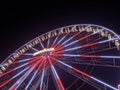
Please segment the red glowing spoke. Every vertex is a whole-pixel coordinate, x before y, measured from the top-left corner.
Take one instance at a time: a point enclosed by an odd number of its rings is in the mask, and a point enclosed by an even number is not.
[[[56,48],[67,36],[71,33],[68,33],[60,39],[57,43],[58,44],[56,44],[52,47]]]
[[[30,68],[31,67],[33,62],[37,62],[33,60],[37,60],[35,58],[31,60],[31,62],[27,63],[17,67],[13,69],[11,69],[7,71],[2,74],[1,75],[0,77],[2,77],[13,72],[14,71],[20,68],[21,68],[21,66],[23,67],[25,65],[30,64]],[[17,62],[18,61],[14,62],[11,64],[19,63]]]
[[[74,38],[78,36],[81,32],[78,32],[72,36]]]
[[[66,45],[63,46],[65,47],[59,47],[60,49],[58,50],[60,50],[71,45],[79,42],[93,35],[91,34],[89,34],[75,41],[71,42]]]
[[[77,40],[80,41],[81,41],[88,38],[92,36],[94,34],[90,34],[86,35],[83,37]]]
[[[1,83],[0,84],[0,88],[4,86],[14,79],[15,78],[30,68],[28,67],[26,68],[20,72],[16,75],[9,79]]]
[[[53,75],[57,84],[59,90],[65,90],[65,89],[62,82],[59,77],[52,63],[50,58],[48,58],[48,61],[50,65],[51,69],[53,73]]]
[[[37,69],[34,74],[32,78],[27,85],[25,89],[26,90],[27,90],[30,85],[36,76],[38,72],[39,70],[40,72],[41,67],[43,64],[44,63],[45,63],[44,59],[43,61],[38,64],[40,64],[37,68]]]
[[[59,53],[64,53],[66,51],[63,50],[59,50],[61,51],[55,51],[52,53],[61,54]]]
[[[0,88],[1,88],[7,84],[14,79],[12,78],[9,79],[3,83],[1,85],[0,83]]]
[[[40,90],[42,90],[43,86],[43,83],[45,75],[45,65],[46,63],[44,61],[43,68],[41,77],[40,86]]]
[[[96,82],[100,82],[99,83],[104,85],[114,90],[116,90],[118,89],[114,87],[96,78],[84,72],[83,71],[73,67],[61,61],[56,59],[57,58],[51,57],[49,57],[53,59],[51,60],[54,60],[60,63],[68,68],[69,68],[77,72],[78,73],[83,75],[96,81]]]
[[[53,53],[52,56],[63,56],[63,54],[61,54]]]
[[[82,48],[91,46],[99,44],[99,42],[93,42],[95,43],[86,44],[80,47]]]
[[[61,44],[60,44],[58,45],[56,46],[58,47],[55,47],[56,50],[60,50],[64,48],[65,47]]]
[[[39,65],[40,62],[38,61],[35,64],[33,64],[33,66],[31,67],[31,69],[28,70],[27,72],[25,72],[25,74],[22,75],[10,89],[11,90],[13,87],[15,87],[16,90],[22,84],[22,82],[24,82],[25,79],[30,75],[30,73],[33,72],[36,66]],[[16,85],[14,86],[14,85]],[[16,86],[16,87],[15,87]]]
[[[100,58],[100,55],[92,55],[80,54],[80,57],[85,57],[88,58],[86,57],[91,58]]]
[[[86,73],[81,70],[79,70],[69,65],[67,65],[67,64],[60,61],[58,59],[51,56],[50,58],[53,60],[54,60],[70,68],[74,70],[79,73],[80,73],[85,76],[90,77],[90,75]]]
[[[2,77],[14,71],[14,69],[11,69],[7,71],[0,76],[1,77]]]

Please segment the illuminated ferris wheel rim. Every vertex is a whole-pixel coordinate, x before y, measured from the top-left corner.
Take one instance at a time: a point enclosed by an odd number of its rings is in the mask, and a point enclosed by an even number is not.
[[[36,39],[43,35],[48,34],[52,32],[54,32],[58,30],[59,31],[64,28],[67,28],[72,27],[73,28],[77,26],[82,27],[82,26],[86,26],[87,28],[92,26],[93,27],[104,29],[106,31],[108,31],[112,34],[118,39],[116,40],[120,40],[120,36],[118,35],[116,34],[118,33],[116,33],[112,30],[106,27],[100,26],[102,25],[90,24],[76,24],[72,25],[69,25],[65,26],[55,29],[52,30],[43,34],[42,34],[31,40],[25,44],[21,46],[21,47],[16,50],[11,54],[4,60],[3,61],[0,65],[1,67],[2,65],[3,64],[15,53],[23,47]],[[86,31],[88,29],[83,30]],[[82,32],[82,31],[81,30],[81,32]]]

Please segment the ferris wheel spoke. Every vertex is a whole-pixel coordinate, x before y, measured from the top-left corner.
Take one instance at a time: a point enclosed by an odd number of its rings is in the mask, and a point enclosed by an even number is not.
[[[26,58],[28,59],[23,59],[16,61],[12,62],[11,65],[15,65],[16,64],[25,62],[30,61],[30,58]]]
[[[54,46],[55,47],[57,47],[66,37],[69,33],[68,33],[60,39]]]
[[[115,38],[110,40],[105,40],[97,42],[89,43],[91,44],[86,44],[81,46],[77,46],[73,48],[67,49],[64,50],[66,51],[70,51],[82,48],[93,46],[99,44],[106,43],[117,39]]]
[[[49,46],[50,42],[50,38],[48,38],[47,45],[47,49]]]
[[[31,59],[32,58],[29,58],[25,59],[19,59],[18,61],[14,61],[12,64],[12,65],[25,62],[29,62]]]
[[[80,54],[80,57],[91,58],[100,58],[111,59],[111,58],[116,59],[120,59],[120,56],[109,56],[97,55],[90,55]]]
[[[4,86],[17,77],[30,68],[28,67],[24,69],[20,72],[15,75],[9,79],[0,84],[0,88]]]
[[[57,35],[51,46],[52,47],[53,47],[57,40],[59,35]]]
[[[13,69],[11,69],[3,73],[0,77],[2,77],[8,74],[13,72],[14,71],[23,67],[28,64],[30,63],[26,63],[24,64],[19,66]]]
[[[43,86],[43,84],[44,74],[45,72],[43,68],[42,73],[40,84],[40,90],[42,90]]]
[[[45,71],[43,69],[42,73],[40,85],[40,90],[44,90],[41,88],[43,88],[43,84],[44,74]]]
[[[44,48],[44,46],[42,42],[40,42],[41,47]]]
[[[118,90],[118,89],[100,80],[82,71],[77,69],[78,68],[75,68],[59,60],[58,61],[58,62],[71,69],[77,72],[78,73],[83,75],[94,80],[99,83],[104,85],[114,90]],[[54,58],[53,59],[56,61]]]
[[[49,78],[49,67],[46,67],[45,70],[45,78],[44,85],[44,89],[42,90],[48,90]]]
[[[62,45],[57,45],[59,46],[55,47],[55,51],[59,51],[64,50],[64,46]]]
[[[56,53],[54,54],[60,54],[64,53],[64,50],[60,50],[59,52],[59,49],[57,50],[52,54]]]
[[[81,32],[79,32],[75,34],[74,35],[64,42],[62,44],[64,45],[71,40],[79,35]],[[90,25],[87,26],[83,29],[83,31],[90,27]],[[73,26],[73,28],[74,28],[74,27]]]
[[[120,59],[120,56],[109,56],[97,55],[91,55],[79,54],[63,54],[63,56],[72,57],[78,57],[91,58],[99,58],[112,59]]]
[[[29,63],[27,62],[21,65],[16,67],[13,69],[11,69],[2,74],[0,77],[2,77],[13,72],[14,71],[19,69],[29,64],[32,65],[33,62],[36,62],[33,60]],[[42,59],[41,58],[41,60],[42,60]],[[17,61],[17,63],[18,63],[18,62]],[[13,64],[12,63],[12,65],[13,65]]]
[[[32,47],[32,49],[36,52],[40,50],[35,49],[37,48]]]
[[[96,83],[97,82],[94,82],[87,77],[87,78],[82,75],[78,74],[73,70],[69,68],[67,68],[64,66],[58,65],[57,63],[57,66],[65,71],[78,78],[77,80],[79,80],[79,79],[83,81],[83,84],[82,85],[81,84],[79,88],[83,87],[81,86],[84,85],[86,83],[91,86],[94,87],[99,90],[103,90],[104,88],[104,86]],[[67,87],[68,90],[72,85],[73,84],[74,84],[74,82],[68,86],[70,87]],[[77,90],[79,90],[78,88]],[[66,65],[67,65],[67,64],[66,63]],[[75,80],[75,82],[76,82],[76,81]]]
[[[30,61],[30,58],[26,58],[28,59],[22,59],[17,62],[19,63],[29,61]]]
[[[64,47],[67,47],[79,42],[92,36],[98,33],[99,32],[95,32],[97,33],[89,34],[77,40],[73,41],[68,44],[64,45]]]
[[[53,53],[63,53],[64,51],[63,46],[62,45],[58,45],[60,46],[56,47]]]
[[[51,32],[49,32],[48,35],[49,36],[47,42],[47,48],[48,48],[50,44],[50,41],[51,37],[50,39]]]
[[[99,67],[109,67],[120,68],[120,65],[116,65],[114,62],[116,61],[106,62],[104,62],[96,60],[90,60],[92,61],[88,60],[89,61],[81,60],[71,60],[67,61],[63,61],[66,63],[72,64],[71,63],[78,65],[87,65]]]
[[[53,54],[53,58],[55,56],[60,56],[58,57],[65,56],[64,59],[65,62],[70,63],[79,64],[86,65],[90,64],[89,65],[95,66],[110,67],[114,67],[119,68],[120,66],[116,61],[118,61],[120,57],[118,56],[109,56],[111,57],[107,56],[94,55],[96,54],[92,55],[88,55],[78,54],[62,54],[57,53]],[[66,57],[76,58],[74,57],[78,58],[82,58],[80,57],[84,58],[84,59],[74,59],[76,60],[67,59]],[[84,61],[85,58],[89,58],[90,59],[85,60]],[[104,59],[106,60],[103,60]]]
[[[15,67],[14,71],[15,70],[16,70],[25,66],[29,64],[31,65],[32,63],[36,62],[37,59],[34,59],[34,58],[29,62],[27,62],[19,66]],[[40,58],[39,60],[42,61],[44,59]]]
[[[15,90],[23,83],[21,82],[25,82],[24,81],[30,74],[35,68],[39,63],[38,61],[37,63],[33,65],[33,67],[28,70],[25,74],[20,77],[20,79],[18,79],[16,83],[12,86],[11,86],[9,90],[11,90],[15,89]]]
[[[65,89],[62,82],[59,77],[55,69],[55,68],[52,63],[49,57],[48,59],[50,66],[51,69],[55,80],[57,84],[59,90],[65,90]]]
[[[42,74],[41,76],[43,69],[43,67],[38,73],[37,77],[35,78],[39,77],[38,78],[36,82],[31,88],[33,90],[37,90],[37,89],[40,85],[41,78]]]
[[[115,47],[104,48],[100,50],[95,50],[97,51],[94,50],[94,53],[102,52],[105,51],[115,49],[117,49],[117,47],[113,46]],[[82,54],[89,54],[93,53],[93,52],[89,51],[88,51],[85,53]]]
[[[99,42],[93,42],[95,43],[86,44],[81,46],[77,46],[73,48],[65,49],[65,51],[69,51],[76,50],[82,48],[88,47],[99,44]]]
[[[31,79],[25,88],[25,90],[27,90],[30,85],[35,78],[38,73],[38,71],[39,69],[40,71],[40,69],[43,64],[43,60],[38,67],[38,70],[35,71],[35,72]]]
[[[23,55],[33,56],[33,53],[26,53]]]
[[[30,73],[31,70],[28,70],[20,79],[19,78],[15,84],[14,82],[14,86],[13,84],[9,89],[10,90],[16,90],[27,77]]]
[[[35,72],[31,79],[25,88],[25,90],[27,90],[30,85],[36,76],[38,72],[39,71],[35,71]]]

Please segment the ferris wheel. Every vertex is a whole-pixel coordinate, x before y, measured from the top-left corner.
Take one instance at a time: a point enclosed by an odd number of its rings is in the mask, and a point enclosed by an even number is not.
[[[109,29],[98,25],[88,24],[77,24],[75,25],[71,25],[59,28],[46,33],[41,35],[30,41],[18,49],[7,58],[0,64],[0,89],[3,90],[87,90],[84,88],[88,87],[92,87],[96,90],[118,90],[117,84],[118,85],[120,83],[119,79],[120,71],[120,37],[116,33]]]

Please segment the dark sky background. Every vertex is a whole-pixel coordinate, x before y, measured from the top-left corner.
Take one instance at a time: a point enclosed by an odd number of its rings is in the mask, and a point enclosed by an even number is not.
[[[0,61],[2,61],[6,58],[17,49],[21,46],[29,41],[34,38],[44,33],[57,28],[68,25],[75,24],[95,24],[104,26],[109,28],[113,30],[117,33],[120,34],[120,16],[119,11],[120,13],[120,7],[119,3],[115,2],[86,2],[88,1],[80,2],[60,2],[56,1],[55,4],[51,2],[43,2],[37,3],[39,2],[34,2],[28,1],[30,2],[7,2],[1,3],[0,8]]]
[[[6,57],[22,45],[24,44],[30,40],[44,33],[54,29],[60,27],[73,24],[83,24],[83,23],[87,24],[91,23],[92,24],[96,24],[104,26],[109,28],[113,30],[118,33],[119,33],[120,26],[119,3],[118,4],[113,2],[86,2],[88,1],[82,2],[60,2],[56,1],[55,4],[51,2],[32,2],[28,1],[30,2],[7,2],[1,3],[0,14],[0,61],[4,60]]]

